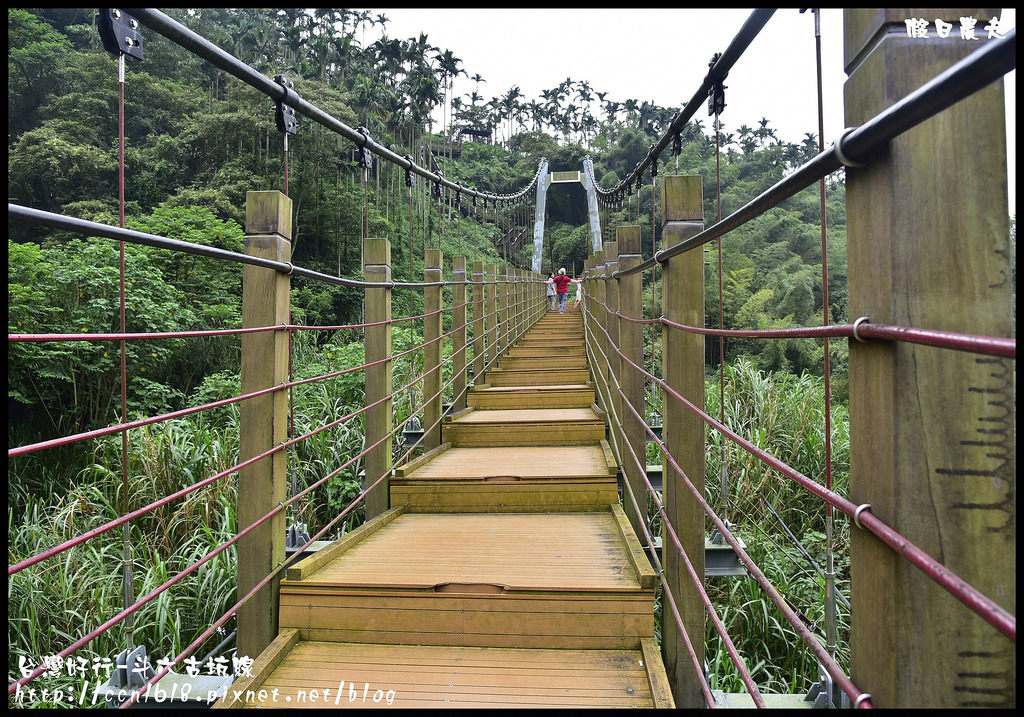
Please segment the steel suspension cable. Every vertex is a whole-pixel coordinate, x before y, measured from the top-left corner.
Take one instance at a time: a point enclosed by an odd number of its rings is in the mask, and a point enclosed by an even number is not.
[[[682,477],[684,484],[716,526],[772,602],[776,605],[829,673],[852,699],[864,696],[841,670],[829,653],[823,650],[808,628],[738,543],[726,524],[721,520],[688,478],[660,438],[645,426],[648,434],[652,436],[671,466]],[[673,526],[663,506],[659,510],[664,525],[686,564],[695,585],[700,586],[701,581],[691,567]],[[666,386],[663,382],[648,375],[674,396],[692,409],[692,404]],[[631,361],[615,346],[616,354],[629,365],[645,374],[644,370]],[[643,420],[629,401],[624,399],[623,404],[627,406],[636,418]],[[697,411],[704,420],[713,424],[714,420],[701,411]],[[614,346],[608,334],[604,331],[610,346]],[[711,606],[704,595],[706,608]]]
[[[673,527],[669,521],[663,505],[646,475],[646,466],[641,466],[639,459],[629,441],[623,441],[629,450],[635,464],[642,476],[658,512],[662,517],[662,526],[670,532],[670,536],[689,572],[691,580],[698,589],[706,611],[722,640],[753,700],[758,707],[765,707],[757,687],[745,666],[743,660],[720,620],[689,558],[678,539]],[[611,383],[614,382],[616,391],[622,399],[622,404],[628,407],[634,418],[642,424],[649,435],[657,438],[646,422],[628,400],[613,372],[609,369],[606,373],[609,377],[608,390],[610,399]],[[599,343],[594,343],[594,351],[601,353],[601,361],[594,355],[595,365],[603,365],[607,368],[609,364],[608,357]],[[626,481],[624,485],[629,492],[630,497],[638,516],[646,519],[646,509],[641,513],[639,502]],[[606,329],[595,323],[602,331],[609,345],[622,358],[635,367],[621,352],[611,339]],[[623,426],[622,417],[616,413],[615,403],[609,399],[609,408],[615,426]],[[666,586],[666,592],[675,611],[675,600]],[[608,307],[601,302],[595,301],[608,313]],[[659,447],[667,457],[664,445],[659,443]],[[588,317],[596,320],[592,313],[587,309]],[[659,561],[659,572],[663,572]],[[641,520],[641,526],[647,521]],[[685,639],[689,644],[689,636]]]
[[[640,369],[667,392],[671,396],[685,405],[711,427],[720,432],[771,467],[790,478],[824,500],[830,502],[855,520],[856,524],[875,535],[975,612],[1003,634],[1015,640],[1015,617],[905,538],[871,513],[867,505],[859,506],[831,491],[772,456],[716,420],[669,386],[662,380]]]
[[[125,137],[125,56],[123,52],[118,54],[118,79],[119,91],[118,112],[119,134],[118,184],[119,198],[119,227],[125,229],[125,157],[124,153]],[[123,557],[122,561],[123,605],[126,610],[135,602],[132,551],[129,523],[123,525]],[[125,243],[122,239],[119,243],[119,313],[121,334],[126,334],[126,268]],[[122,513],[128,513],[130,509],[129,495],[128,430],[121,432],[122,464]],[[127,342],[123,337],[120,343],[120,380],[122,421],[127,421]],[[134,616],[130,613],[125,628],[127,653],[134,649]]]
[[[728,525],[728,497],[729,493],[728,476],[728,451],[724,439],[721,443],[720,464],[720,499],[723,515],[723,522]],[[716,223],[721,221],[722,213],[721,191],[720,146],[721,123],[717,103],[715,107],[714,121],[716,150],[716,210],[717,216]],[[723,268],[723,260],[722,237],[718,237],[717,242],[718,276],[718,298],[719,330],[724,331]],[[725,374],[724,367],[726,359],[724,345],[724,334],[719,334],[719,382],[720,420],[724,425],[725,397]]]
[[[834,558],[833,507],[831,503],[826,503],[826,561],[825,578],[826,648],[833,657],[837,650],[837,620]],[[831,491],[833,486],[832,461],[830,355],[830,342],[827,333],[823,342],[824,355],[824,382],[825,458],[826,488]],[[827,328],[830,323],[830,305],[828,275],[828,250],[827,227],[826,186],[825,176],[819,178],[819,194],[821,218],[822,284],[823,301],[822,318],[823,326]],[[824,113],[823,106],[820,8],[813,8],[816,58],[817,105],[818,115],[818,153],[824,152]]]

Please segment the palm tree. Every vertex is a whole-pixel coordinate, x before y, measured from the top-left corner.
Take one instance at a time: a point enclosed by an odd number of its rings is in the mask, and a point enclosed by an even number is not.
[[[801,162],[806,162],[810,160],[819,153],[819,142],[816,134],[807,132],[805,134],[800,146],[802,151],[801,156]]]
[[[623,110],[625,111],[627,116],[627,120],[631,120],[638,109],[638,104],[637,100],[633,99],[626,99],[622,104]]]
[[[437,56],[438,64],[442,77],[442,86],[444,89],[444,100],[442,120],[442,129],[446,136],[450,134],[450,127],[445,128],[448,106],[448,102],[451,97],[451,91],[453,88],[454,79],[460,74],[469,75],[460,66],[462,62],[460,58],[455,57],[451,50],[446,50],[443,52],[439,52]]]
[[[411,38],[401,44],[402,63],[409,63],[401,84],[407,96],[411,122],[409,144],[411,150],[415,145],[415,129],[430,121],[431,112],[439,97],[433,71],[429,64],[429,54],[437,49],[430,44],[426,33],[420,33],[417,39]]]
[[[231,30],[235,38],[234,55],[244,60],[251,56],[246,64],[261,72],[269,72],[273,65],[273,57],[274,45],[278,38],[278,26],[275,17],[265,9],[253,8],[244,8],[239,10],[237,23]]]
[[[768,146],[769,140],[773,140],[777,143],[778,141],[775,130],[768,127],[769,120],[767,118],[763,118],[759,121],[760,127],[754,131],[754,135],[758,138],[762,147]]]
[[[479,83],[487,81],[478,73],[473,75],[470,79],[475,83],[474,94],[478,93],[479,87]]]
[[[402,43],[396,39],[389,39],[385,34],[372,45],[370,49],[375,59],[374,63],[375,75],[382,78],[386,81],[390,79],[390,86],[396,86],[398,73],[402,71]]]
[[[621,102],[610,101],[604,102],[604,109],[609,123],[614,123],[616,119],[621,106]]]
[[[546,121],[552,126],[554,126],[554,118],[559,114],[561,109],[561,102],[562,98],[559,95],[558,88],[547,90],[542,90],[542,97],[544,101],[544,112]]]
[[[522,95],[519,86],[513,86],[500,101],[500,106],[504,111],[504,116],[508,119],[509,127],[508,139],[511,138],[513,130],[512,123],[515,112],[518,105],[517,101]]]
[[[362,32],[361,36],[360,45],[365,47],[365,33],[366,25],[372,26],[374,22],[371,11],[366,10],[354,11],[354,30],[361,28]]]
[[[495,128],[499,127],[503,116],[502,99],[497,97],[493,97],[486,106],[489,113],[488,118],[488,126],[492,131],[493,135]],[[495,144],[499,140],[495,137]]]
[[[739,143],[745,155],[752,152],[756,149],[757,145],[756,139],[754,135],[754,132],[748,125],[744,124],[738,128],[739,138]]]
[[[533,122],[533,127],[534,131],[540,131],[542,122],[544,117],[544,107],[540,103],[534,100],[525,105],[525,108]]]

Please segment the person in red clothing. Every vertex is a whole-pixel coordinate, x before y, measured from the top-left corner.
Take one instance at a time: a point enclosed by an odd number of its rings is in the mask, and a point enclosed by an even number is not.
[[[580,284],[580,281],[566,276],[564,268],[560,268],[558,275],[554,277],[558,302],[559,313],[564,314],[567,302],[568,294],[568,288],[571,283]]]

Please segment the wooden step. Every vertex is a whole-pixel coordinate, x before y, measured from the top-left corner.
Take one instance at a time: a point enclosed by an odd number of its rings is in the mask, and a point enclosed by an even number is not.
[[[586,356],[586,350],[583,340],[549,339],[541,339],[537,337],[521,339],[508,355],[519,356],[557,356],[561,355],[578,356]]]
[[[390,484],[392,506],[403,506],[409,511],[443,512],[547,512],[589,510],[607,510],[608,505],[618,500],[617,469],[610,447],[604,440],[598,446],[544,446],[456,448],[447,443],[396,470]]]
[[[595,403],[595,388],[588,384],[518,387],[508,387],[484,385],[471,387],[467,395],[468,406],[484,410],[499,409],[544,408],[585,408]]]
[[[517,358],[531,357],[568,356],[585,355],[580,346],[544,345],[521,345],[518,343],[509,350],[508,355]]]
[[[513,371],[518,370],[524,371],[551,370],[557,369],[564,370],[576,369],[585,371],[587,366],[586,356],[582,354],[572,355],[532,356],[529,357],[513,356],[502,356],[498,362],[498,369]]]
[[[588,369],[551,369],[529,370],[524,369],[508,370],[501,368],[494,368],[486,372],[485,379],[489,385],[498,387],[527,386],[543,386],[577,384],[583,384],[590,381],[590,374]]]
[[[521,340],[531,339],[536,340],[542,338],[553,341],[562,340],[571,340],[579,342],[583,341],[585,337],[584,333],[582,329],[565,329],[553,328],[549,330],[541,328],[541,329],[535,328],[523,336]]]
[[[213,707],[220,708],[437,708],[669,708],[675,708],[660,652],[654,639],[644,638],[639,649],[584,650],[392,645],[301,640],[298,629],[284,629],[252,666],[249,677],[240,678]]]
[[[598,445],[605,437],[606,430],[603,416],[599,415],[591,408],[568,408],[564,409],[529,409],[483,410],[470,409],[447,420],[442,424],[442,441],[452,443],[454,447],[582,445]]]
[[[409,513],[397,506],[289,569],[280,587],[280,627],[298,629],[302,639],[391,644],[537,648],[555,645],[571,649],[638,649],[642,637],[653,637],[653,593],[657,578],[617,502],[603,512],[478,514]]]

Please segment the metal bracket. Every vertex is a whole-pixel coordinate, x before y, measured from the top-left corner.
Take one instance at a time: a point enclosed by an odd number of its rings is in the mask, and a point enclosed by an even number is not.
[[[294,91],[294,82],[283,75],[275,75],[274,82],[285,88],[285,96],[276,102],[275,120],[278,130],[284,133],[293,135],[297,133],[298,125],[298,119],[293,105],[298,98]]]
[[[137,707],[184,707],[188,708],[205,707],[224,696],[234,679],[231,675],[212,675],[198,674],[194,676],[169,671],[144,694],[138,698]],[[120,707],[147,682],[157,674],[147,658],[145,646],[140,646],[131,650],[127,650],[117,655],[114,668],[106,683],[96,685],[93,692],[93,704],[103,698],[110,709]]]
[[[287,528],[285,544],[286,549],[299,549],[311,540],[307,532],[307,525],[304,523],[294,523]]]
[[[407,154],[403,157],[410,163],[410,166],[405,168],[405,186],[411,188],[415,186],[415,177],[412,168],[413,161],[411,155]]]
[[[369,140],[369,132],[365,127],[361,126],[356,129],[357,131],[364,136],[365,140],[363,144],[358,147],[357,166],[360,168],[368,170],[372,170],[373,162],[371,154],[366,150],[366,144]]]
[[[727,87],[723,84],[725,76],[714,79],[712,87],[708,91],[709,98],[708,103],[708,112],[709,116],[720,115],[724,110],[726,106],[724,92]],[[714,66],[722,56],[721,53],[715,53],[709,64],[709,68],[713,68]]]
[[[100,8],[98,22],[98,30],[105,49],[113,54],[122,54],[135,61],[143,60],[142,38],[139,31],[140,23],[135,17],[118,8]]]
[[[114,662],[114,668],[111,672],[106,684],[97,687],[97,694],[105,695],[108,708],[118,707],[126,699],[124,695],[139,689],[156,674],[147,657],[145,646],[140,645],[131,650],[127,649],[116,656]],[[122,699],[116,698],[120,692]]]
[[[819,665],[818,675],[819,681],[812,684],[803,701],[808,702],[813,702],[812,707],[816,709],[826,709],[830,708],[851,709],[850,699],[834,681],[827,671]]]
[[[711,532],[710,537],[705,539],[705,575],[712,576],[747,576],[746,568],[740,561],[735,551],[716,527]],[[746,544],[738,535],[734,535],[741,548],[746,549]],[[726,521],[727,527],[731,530],[733,526]]]

